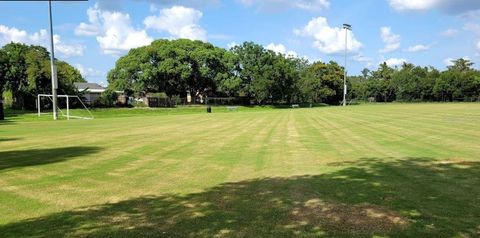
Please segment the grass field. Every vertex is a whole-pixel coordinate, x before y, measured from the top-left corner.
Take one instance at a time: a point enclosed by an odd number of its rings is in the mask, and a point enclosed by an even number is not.
[[[159,237],[315,237],[319,236],[352,237],[480,237],[480,104],[392,104],[304,109],[241,108],[237,113],[214,107],[221,113],[205,114],[202,109],[152,110],[145,113],[127,109],[96,111],[96,120],[51,121],[45,118],[40,120],[29,114],[16,116],[0,124],[0,237]]]

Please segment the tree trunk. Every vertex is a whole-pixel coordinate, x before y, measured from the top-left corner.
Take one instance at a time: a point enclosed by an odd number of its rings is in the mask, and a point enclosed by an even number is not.
[[[3,101],[3,97],[1,91],[0,94],[0,120],[4,120],[5,119],[4,115],[4,111],[3,106],[4,108]]]

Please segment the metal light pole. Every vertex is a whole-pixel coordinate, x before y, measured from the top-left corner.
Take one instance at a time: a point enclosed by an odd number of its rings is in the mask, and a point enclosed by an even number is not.
[[[343,29],[345,29],[345,56],[344,73],[344,86],[343,101],[343,105],[345,108],[347,100],[346,102],[347,87],[346,83],[347,77],[347,49],[348,51],[347,43],[347,39],[348,31],[351,30],[352,30],[352,26],[348,24],[343,24]]]
[[[55,63],[54,47],[53,34],[52,14],[51,5],[51,0],[49,0],[49,12],[50,32],[51,50],[50,54],[51,66],[52,89],[52,93],[53,113],[53,119],[56,120],[58,119],[57,104],[57,90],[58,86],[57,73]]]

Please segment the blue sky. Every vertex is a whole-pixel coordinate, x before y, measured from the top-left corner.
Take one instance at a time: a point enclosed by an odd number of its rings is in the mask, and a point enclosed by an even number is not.
[[[155,39],[165,38],[169,39],[186,38],[208,41],[217,46],[226,48],[244,41],[253,41],[277,52],[304,57],[310,60],[336,61],[343,65],[344,33],[341,28],[342,23],[353,24],[353,34],[349,32],[349,74],[359,74],[364,67],[375,69],[379,63],[384,61],[393,66],[398,65],[405,61],[416,64],[444,69],[450,60],[465,57],[480,65],[480,1],[476,0],[255,0],[203,0],[91,0],[87,2],[53,2],[56,56],[79,68],[83,75],[91,82],[106,83],[106,74],[114,65],[116,60],[131,48],[148,44]],[[0,6],[0,46],[12,41],[48,46],[48,2],[13,2],[1,1]]]

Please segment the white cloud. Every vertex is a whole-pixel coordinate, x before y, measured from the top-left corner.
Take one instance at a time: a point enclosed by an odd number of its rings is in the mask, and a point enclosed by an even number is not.
[[[96,39],[102,49],[103,53],[116,55],[128,50],[134,48],[150,44],[154,40],[149,36],[148,36],[145,30],[135,29],[132,25],[129,14],[113,11],[115,12],[100,10],[96,4],[93,8],[89,8],[87,12],[89,23],[80,23],[75,30],[76,35],[92,36],[96,36]]]
[[[373,59],[369,57],[365,56],[361,54],[356,54],[358,55],[354,55],[352,59],[357,62],[365,64],[364,65],[364,67],[369,68],[371,68],[373,65]]]
[[[47,30],[43,29],[39,31],[30,34],[24,30],[20,30],[14,27],[8,27],[0,24],[0,46],[13,42],[36,45],[40,45],[50,50],[50,39]],[[84,51],[85,47],[79,44],[67,44],[62,41],[60,36],[54,33],[54,40],[55,52],[60,54],[65,57],[78,56],[82,56]]]
[[[16,29],[15,27],[10,28],[6,26],[2,25],[0,25],[0,44],[3,45],[13,41],[14,42],[23,42],[27,40],[28,39],[28,35],[26,31]]]
[[[227,49],[230,49],[234,47],[240,45],[238,44],[234,41],[227,44]]]
[[[459,30],[455,29],[448,29],[444,31],[441,34],[441,35],[446,37],[450,37],[454,36],[459,33]]]
[[[385,47],[379,51],[382,53],[386,53],[394,51],[400,48],[401,43],[401,37],[398,35],[393,33],[390,27],[381,27],[381,35],[382,41],[385,43]]]
[[[386,60],[385,60],[381,62],[380,63],[380,64],[384,62],[390,67],[393,67],[398,66],[406,62],[407,62],[407,60],[402,58],[391,58]]]
[[[145,3],[150,4],[149,9],[151,11],[156,11],[164,7],[168,7],[178,5],[189,7],[198,8],[202,8],[214,6],[219,6],[222,2],[222,0],[95,0],[101,10],[116,11],[120,11],[129,7],[128,3],[134,2]]]
[[[442,0],[389,0],[390,5],[396,10],[400,11],[415,10],[427,10],[432,8],[438,5],[441,1]]]
[[[294,32],[296,35],[313,38],[314,42],[313,46],[323,53],[330,54],[336,54],[344,52],[345,46],[345,31],[340,27],[330,27],[328,24],[327,19],[322,17],[318,17],[311,20],[307,25],[300,29],[296,29]],[[355,38],[353,33],[349,31],[347,36],[348,42],[348,53],[357,52],[362,48],[362,43]]]
[[[425,51],[431,48],[429,47],[431,46],[419,44],[417,45],[411,46],[405,51],[412,52],[416,52]]]
[[[354,56],[353,55],[353,60],[359,62],[368,63],[372,61],[372,59],[363,55],[359,54],[358,54]]]
[[[480,24],[479,24],[475,22],[468,22],[463,26],[463,30],[472,32],[476,34],[479,34],[480,36]]]
[[[105,75],[106,74],[101,71],[90,67],[86,67],[81,64],[74,64],[75,68],[77,68],[83,77],[87,78],[94,77],[104,77]]]
[[[311,11],[316,11],[329,8],[330,4],[329,0],[238,0],[243,4],[247,6],[257,6],[258,9],[264,11],[269,11],[282,10],[294,8]]]
[[[453,60],[454,61],[458,59],[459,58],[453,59],[455,58],[447,57],[449,58],[445,58],[443,61],[443,63],[447,66],[453,66],[454,64]],[[466,56],[462,57],[461,58],[465,60],[469,60],[469,61],[471,60],[470,57]]]
[[[203,13],[195,9],[181,6],[173,6],[173,7],[160,10],[160,14],[157,16],[148,16],[144,21],[145,26],[148,28],[154,29],[160,32],[167,32],[175,38],[184,38],[194,40],[199,40],[206,41],[207,37],[207,32],[198,24],[203,15]]]
[[[287,51],[286,47],[282,44],[277,44],[271,43],[265,47],[266,49],[271,50],[279,54],[282,54],[288,56],[296,57],[299,55],[294,51]]]
[[[318,57],[313,57],[305,56],[301,58],[308,60],[310,63],[320,62],[324,62],[322,58]]]
[[[471,7],[469,7],[471,8],[467,11],[460,14],[460,17],[464,19],[476,21],[476,20],[480,19],[480,9],[475,10],[471,10],[475,8]],[[480,2],[477,1],[477,4],[480,5]]]
[[[443,60],[443,63],[447,66],[452,66],[454,64],[453,61],[455,59],[451,58],[447,58]]]
[[[421,11],[435,9],[439,9],[446,13],[455,14],[469,14],[480,8],[480,1],[476,0],[388,0],[391,7],[398,11]]]
[[[478,48],[476,49],[480,51],[480,40],[479,40],[476,46]]]
[[[100,30],[97,26],[88,24],[83,22],[82,21],[75,29],[75,34],[79,36],[95,36],[99,34],[100,34]]]

